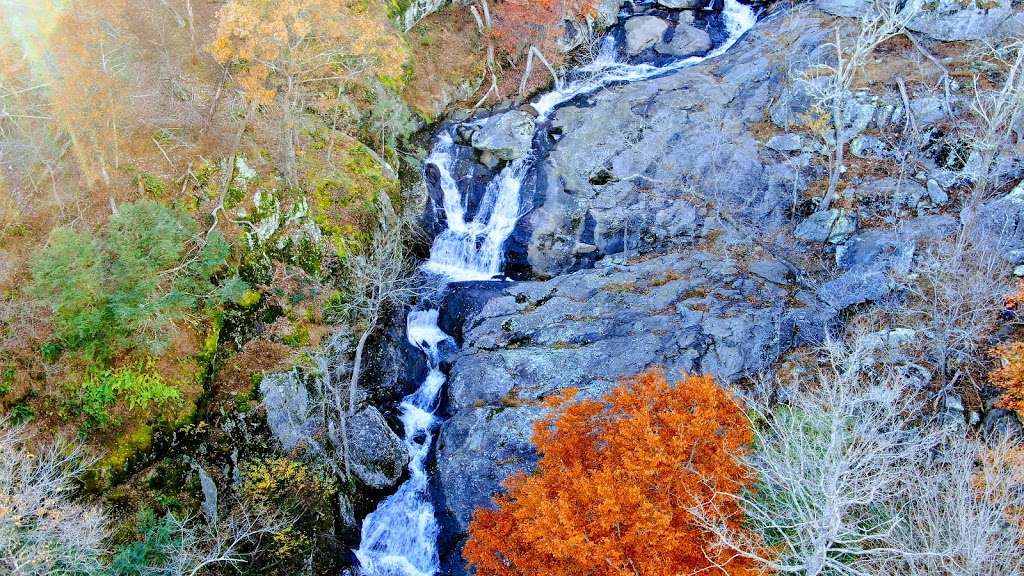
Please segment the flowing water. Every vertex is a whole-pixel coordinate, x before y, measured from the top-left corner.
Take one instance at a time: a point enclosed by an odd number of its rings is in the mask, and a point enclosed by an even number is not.
[[[430,493],[426,464],[440,420],[434,414],[446,378],[439,366],[441,345],[450,338],[439,328],[437,308],[411,311],[407,323],[407,339],[425,354],[430,370],[418,390],[401,401],[400,410],[405,442],[410,455],[409,476],[396,493],[387,498],[363,522],[360,548],[355,552],[363,576],[434,576],[440,569],[437,539],[439,530]],[[466,195],[459,188],[453,174],[453,129],[449,128],[438,136],[427,162],[437,167],[447,228],[435,238],[429,259],[423,265],[423,270],[440,276],[443,282],[493,279],[501,275],[504,255],[503,244],[512,232],[524,209],[520,195],[521,184],[535,159],[530,156],[511,162],[488,184],[476,213],[467,220]],[[597,58],[574,73],[571,81],[537,98],[532,104],[539,114],[538,124],[542,124],[558,106],[580,95],[590,93],[611,84],[646,79],[720,55],[735,43],[756,22],[753,11],[734,0],[725,0],[723,12],[727,36],[723,43],[703,57],[691,57],[660,66],[617,62],[614,38],[607,37]]]

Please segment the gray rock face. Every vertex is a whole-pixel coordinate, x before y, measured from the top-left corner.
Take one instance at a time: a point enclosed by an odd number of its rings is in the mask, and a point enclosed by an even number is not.
[[[950,41],[969,40],[993,40],[1001,38],[1020,29],[1019,14],[1015,14],[1011,0],[995,0],[989,3],[975,2],[962,2],[958,0],[940,0],[924,4],[920,14],[911,21],[908,28],[913,31],[920,32],[938,40]],[[871,5],[870,0],[815,0],[815,5],[828,13],[840,16],[857,17],[864,15]]]
[[[668,22],[654,16],[635,16],[625,22],[626,46],[626,52],[630,55],[636,55],[660,42],[668,27]]]
[[[850,17],[860,17],[864,12],[868,4],[867,0],[815,0],[815,5],[823,11],[839,16]]]
[[[781,152],[796,152],[801,150],[804,145],[803,138],[800,134],[785,133],[774,136],[766,142],[766,147]]]
[[[951,41],[962,40],[993,40],[1003,37],[1013,29],[1011,20],[1020,15],[1015,15],[1011,0],[992,0],[988,2],[963,2],[959,0],[940,0],[926,4],[920,15],[912,20],[908,28],[939,40]]]
[[[707,3],[700,0],[657,0],[658,5],[669,9],[680,10],[697,10],[703,7]]]
[[[618,22],[618,15],[624,3],[624,0],[599,0],[596,7],[597,17],[596,19],[599,26],[608,27],[615,26]]]
[[[511,161],[522,157],[529,153],[532,147],[532,140],[535,128],[535,122],[531,116],[523,112],[514,110],[485,119],[473,134],[471,141],[473,147],[479,151],[489,153],[500,160]]]
[[[765,368],[784,350],[804,340],[817,338],[836,312],[811,293],[790,282],[782,263],[768,258],[758,261],[755,273],[743,263],[718,253],[699,252],[670,254],[638,264],[583,270],[546,281],[513,284],[494,296],[466,324],[462,351],[453,359],[448,391],[449,408],[455,415],[444,425],[438,445],[439,480],[446,506],[460,529],[464,529],[474,508],[487,502],[507,474],[531,466],[534,458],[529,442],[531,424],[543,413],[538,400],[572,385],[591,395],[602,394],[619,379],[658,365],[669,374],[710,372],[726,382]]]
[[[810,163],[779,161],[774,151],[769,158],[747,127],[763,120],[765,112],[778,97],[783,82],[793,70],[816,60],[807,56],[828,41],[823,17],[813,10],[798,10],[786,15],[797,35],[780,37],[773,27],[755,27],[727,53],[711,61],[660,78],[610,87],[593,94],[578,106],[560,107],[552,117],[550,131],[561,134],[538,168],[532,211],[525,216],[511,241],[513,259],[538,274],[551,276],[575,269],[612,254],[657,252],[701,242],[715,225],[707,225],[708,205],[726,202],[731,211],[763,226],[781,226],[788,204],[810,182],[822,177]],[[582,254],[576,248],[581,245],[596,246],[596,250]]]
[[[304,382],[295,371],[268,374],[260,382],[260,390],[267,416],[267,421],[273,433],[285,451],[289,451],[311,436],[318,427],[319,421],[311,414],[309,394]]]
[[[881,298],[890,290],[889,274],[906,273],[915,250],[915,235],[857,230],[855,215],[836,210],[815,215],[804,236],[809,241],[835,243],[839,276],[823,279],[804,256],[820,247],[790,240],[792,202],[823,174],[802,139],[781,135],[763,145],[752,133],[768,112],[797,116],[798,101],[774,109],[786,77],[819,60],[822,44],[830,40],[826,18],[808,6],[798,6],[755,28],[722,57],[659,78],[609,87],[555,111],[547,133],[556,135],[524,192],[533,203],[509,242],[516,265],[541,279],[514,283],[466,283],[455,289],[444,329],[462,345],[450,358],[446,407],[451,416],[439,432],[436,458],[439,517],[455,540],[464,531],[475,508],[487,504],[510,473],[530,469],[537,460],[529,442],[532,424],[545,413],[540,400],[572,386],[595,398],[622,378],[659,365],[669,374],[710,373],[726,383],[767,368],[790,347],[819,339],[845,307]],[[880,107],[867,98],[851,118],[851,126],[866,126]],[[784,254],[768,239],[787,238]],[[936,222],[926,221],[916,227],[937,230]]]
[[[794,232],[796,237],[806,241],[840,243],[849,237],[856,229],[856,218],[838,209],[832,209],[814,213],[798,225]]]
[[[890,151],[887,145],[883,141],[876,137],[867,135],[861,135],[854,138],[850,143],[850,153],[855,156],[861,158],[884,158],[890,155]]]
[[[353,473],[370,488],[383,489],[394,487],[401,477],[409,461],[409,455],[402,441],[388,426],[380,412],[374,406],[368,406],[349,418],[347,426],[351,462]]]
[[[1008,193],[987,203],[981,210],[981,221],[988,239],[994,242],[1003,253],[1008,261],[1013,264],[1024,262],[1024,219],[1024,181]]]
[[[683,57],[706,52],[712,47],[711,37],[703,30],[687,24],[681,23],[674,28],[672,39],[668,42],[659,43],[655,47],[655,51],[663,54]]]

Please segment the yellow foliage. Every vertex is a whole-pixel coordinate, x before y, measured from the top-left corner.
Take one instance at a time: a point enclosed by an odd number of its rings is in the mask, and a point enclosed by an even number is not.
[[[217,36],[210,46],[211,52],[220,63],[238,63],[240,70],[238,81],[250,99],[261,104],[270,103],[281,90],[295,88],[294,84],[319,79],[351,80],[360,75],[375,76],[383,81],[401,78],[408,57],[404,41],[387,18],[385,7],[378,2],[362,0],[233,0],[220,9]]]

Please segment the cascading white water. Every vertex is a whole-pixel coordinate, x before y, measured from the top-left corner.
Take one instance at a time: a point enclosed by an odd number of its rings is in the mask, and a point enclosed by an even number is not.
[[[440,568],[437,546],[438,527],[430,494],[426,463],[439,421],[434,414],[446,378],[440,368],[440,347],[449,337],[438,327],[438,309],[410,311],[407,323],[407,339],[425,353],[430,371],[417,391],[403,399],[400,409],[405,441],[410,457],[408,480],[363,521],[360,547],[355,553],[364,576],[433,576]],[[447,228],[436,237],[424,270],[439,275],[445,282],[493,279],[502,273],[504,243],[512,232],[521,214],[520,186],[534,159],[530,156],[509,163],[488,185],[476,213],[470,221],[466,219],[466,198],[452,174],[454,158],[452,133],[447,131],[440,134],[427,161],[438,169]],[[536,99],[532,104],[539,114],[539,125],[562,103],[612,83],[645,79],[719,55],[733,45],[755,22],[755,13],[735,0],[725,0],[723,14],[728,35],[724,43],[703,57],[692,57],[660,66],[616,62],[614,45],[609,37],[596,59],[577,73],[575,80]]]
[[[361,548],[355,552],[365,574],[384,576],[427,576],[435,574],[439,563],[436,542],[438,529],[430,496],[425,464],[432,442],[436,418],[434,412],[445,378],[439,367],[440,357],[439,347],[448,337],[438,326],[438,309],[410,311],[407,322],[407,339],[426,354],[430,370],[422,385],[412,394],[403,399],[400,408],[406,446],[410,455],[409,478],[394,495],[388,498],[363,521]]]

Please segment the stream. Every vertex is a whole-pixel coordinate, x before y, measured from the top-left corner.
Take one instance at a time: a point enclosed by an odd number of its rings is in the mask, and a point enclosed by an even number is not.
[[[408,314],[406,332],[408,341],[424,353],[430,372],[416,391],[403,399],[399,407],[406,448],[410,455],[408,479],[363,520],[360,548],[355,551],[362,576],[433,576],[439,572],[438,527],[426,464],[441,420],[435,413],[446,378],[440,367],[442,346],[451,338],[440,329],[437,308],[415,309]],[[533,154],[509,163],[490,181],[474,215],[467,219],[467,191],[461,191],[453,174],[455,126],[447,126],[437,136],[427,162],[438,171],[446,227],[434,240],[429,258],[422,266],[424,271],[438,277],[442,285],[464,281],[500,280],[503,272],[504,243],[512,233],[520,216],[529,209],[520,194],[521,185],[536,159]],[[538,114],[537,125],[541,126],[561,104],[609,85],[647,79],[718,56],[730,48],[757,21],[754,11],[735,0],[725,0],[722,15],[727,39],[704,56],[675,60],[663,65],[633,64],[617,60],[619,50],[612,34],[604,39],[597,59],[573,71],[568,81],[531,101]]]

